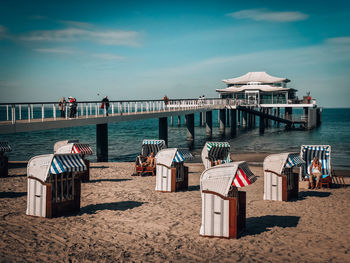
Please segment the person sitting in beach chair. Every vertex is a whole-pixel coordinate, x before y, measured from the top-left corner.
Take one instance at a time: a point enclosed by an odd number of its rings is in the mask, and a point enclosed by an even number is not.
[[[144,155],[139,155],[137,158],[135,166],[136,174],[141,176],[142,174],[146,173],[150,173],[153,175],[155,175],[155,171],[156,167],[155,162],[154,152],[151,152],[150,156],[148,157],[142,156]]]
[[[154,152],[151,152],[150,156],[146,158],[145,163],[144,161],[141,165],[144,167],[155,167],[155,161]]]
[[[332,175],[331,156],[331,145],[302,145],[301,148],[300,155],[307,165],[305,169],[301,169],[299,179],[302,180],[309,181],[312,189],[314,185],[313,182],[313,178],[316,177],[316,188],[320,188],[325,187],[330,188],[332,183],[333,173]]]
[[[321,162],[317,159],[319,158],[315,157],[314,158],[311,164],[310,170],[310,174],[309,178],[311,190],[312,189],[314,188],[314,176],[316,179],[316,185],[315,187],[316,189],[319,188],[320,181],[322,176],[321,169],[322,169]]]

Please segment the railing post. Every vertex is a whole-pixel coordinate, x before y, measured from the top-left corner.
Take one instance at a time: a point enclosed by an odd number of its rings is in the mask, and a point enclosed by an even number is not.
[[[44,120],[44,116],[45,118],[44,113],[44,104],[42,104],[42,123]]]
[[[15,124],[16,122],[15,107],[15,106],[13,103],[11,106],[12,124]]]
[[[21,104],[19,104],[19,120],[21,120]]]
[[[53,105],[53,117],[55,121],[56,119],[56,108],[54,103]]]
[[[30,122],[30,115],[31,117],[30,110],[30,106],[28,103],[28,122]]]

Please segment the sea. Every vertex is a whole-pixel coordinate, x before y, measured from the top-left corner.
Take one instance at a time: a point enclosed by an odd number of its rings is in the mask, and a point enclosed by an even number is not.
[[[259,133],[259,128],[247,129],[242,127],[238,127],[236,136],[232,138],[228,135],[224,136],[219,132],[218,115],[216,111],[213,112],[213,136],[212,141],[229,141],[232,153],[269,153],[292,152],[300,152],[300,147],[305,144],[318,145],[331,145],[331,161],[334,168],[341,170],[350,170],[350,108],[323,108],[322,115],[322,123],[319,127],[312,130],[285,130],[283,126],[267,128],[263,134]],[[44,154],[53,153],[54,142],[70,139],[79,139],[80,142],[89,143],[93,149],[94,155],[87,157],[92,161],[96,161],[96,125],[49,130],[0,135],[0,141],[8,141],[13,151],[7,154],[10,161],[27,161],[34,156]],[[158,139],[158,118],[137,121],[108,124],[108,158],[110,162],[132,162],[140,152],[143,139]],[[196,160],[200,160],[200,153],[206,141],[206,128],[199,125],[199,114],[195,114],[195,143],[189,147],[185,137],[187,132],[183,116],[181,116],[181,125],[177,125],[177,118],[174,118],[174,125],[170,126],[170,117],[168,127],[168,147],[186,148],[190,149]]]

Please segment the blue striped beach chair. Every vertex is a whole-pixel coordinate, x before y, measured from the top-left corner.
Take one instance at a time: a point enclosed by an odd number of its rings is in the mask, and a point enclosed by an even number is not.
[[[311,164],[314,157],[316,157],[320,160],[321,164],[321,171],[322,175],[320,183],[321,187],[325,186],[330,187],[332,182],[332,178],[331,157],[331,145],[302,145],[301,148],[300,155],[306,163],[305,168],[300,169],[300,180],[308,180],[311,172]]]
[[[27,168],[27,207],[26,214],[31,216],[48,217],[60,216],[66,213],[80,211],[81,183],[80,173],[86,170],[86,166],[80,154],[48,154],[33,157],[29,160]]]
[[[175,148],[167,148],[169,149],[164,149],[158,152],[156,156],[156,186],[155,190],[162,192],[172,192],[177,191],[181,189],[188,189],[188,168],[184,164],[185,161],[192,160],[193,158],[192,154],[188,150]]]

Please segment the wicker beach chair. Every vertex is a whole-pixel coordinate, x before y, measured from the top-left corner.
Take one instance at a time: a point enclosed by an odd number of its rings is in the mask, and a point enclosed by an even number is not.
[[[164,140],[149,139],[145,139],[142,143],[142,150],[141,154],[137,156],[135,163],[135,168],[134,175],[136,175],[141,176],[146,174],[150,174],[153,176],[155,175],[156,167],[150,166],[143,166],[142,163],[146,161],[147,157],[149,157],[152,152],[153,152],[155,156],[159,151],[167,147]]]
[[[202,150],[201,157],[202,157],[202,161],[205,167],[205,169],[221,164],[233,162],[230,158],[230,144],[227,142],[206,142]]]
[[[308,181],[311,171],[311,163],[314,157],[316,157],[320,160],[321,164],[321,170],[322,176],[320,182],[320,187],[326,187],[330,188],[332,183],[332,179],[331,156],[331,146],[327,145],[302,145],[301,148],[300,155],[305,162],[306,163],[305,168],[300,168],[300,175],[299,179]]]

